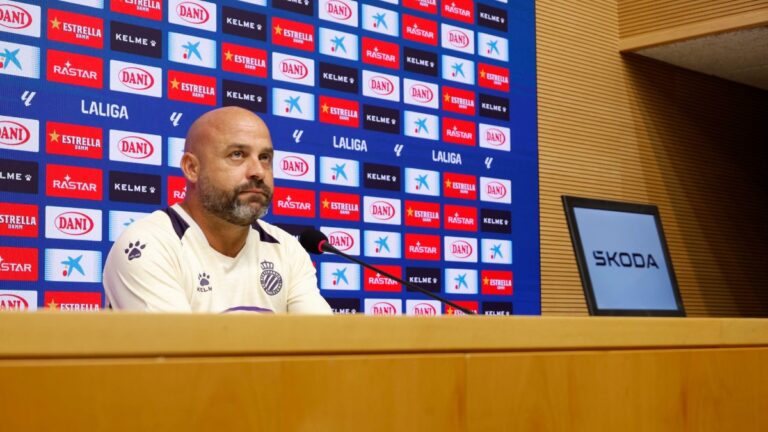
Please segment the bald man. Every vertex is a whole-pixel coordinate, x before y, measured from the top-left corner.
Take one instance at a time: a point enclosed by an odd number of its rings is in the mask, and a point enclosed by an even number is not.
[[[307,254],[292,235],[259,219],[265,214],[271,201],[274,182],[272,166],[273,148],[268,128],[258,116],[241,108],[227,107],[210,111],[196,120],[188,131],[181,168],[186,179],[186,198],[182,203],[155,212],[129,226],[113,245],[106,262],[103,278],[107,298],[114,309],[165,312],[217,312],[250,311],[256,312],[330,314],[332,310],[319,293],[315,270]]]

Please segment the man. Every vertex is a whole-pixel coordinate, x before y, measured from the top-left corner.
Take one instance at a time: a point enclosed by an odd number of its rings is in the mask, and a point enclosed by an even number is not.
[[[258,116],[242,108],[226,107],[207,112],[194,122],[188,132],[181,168],[186,179],[187,192],[184,202],[156,212],[130,225],[114,244],[106,261],[103,280],[107,297],[113,308],[122,310],[216,312],[244,311],[331,314],[331,308],[319,294],[315,270],[307,254],[293,236],[278,228],[258,219],[265,214],[271,201],[274,182],[272,168],[273,148],[268,128]]]

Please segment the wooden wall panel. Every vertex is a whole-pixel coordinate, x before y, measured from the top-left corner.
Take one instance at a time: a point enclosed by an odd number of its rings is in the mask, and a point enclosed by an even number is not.
[[[618,51],[618,3],[614,0],[579,2],[545,0],[536,2],[542,290],[542,314],[584,315],[587,311],[560,198],[564,194],[658,204],[685,306],[690,316],[767,316],[768,308],[768,229],[765,222],[768,211],[768,184],[766,180],[768,131],[764,118],[768,112],[768,92],[699,74],[633,55],[622,56]],[[672,2],[632,2],[669,7]]]

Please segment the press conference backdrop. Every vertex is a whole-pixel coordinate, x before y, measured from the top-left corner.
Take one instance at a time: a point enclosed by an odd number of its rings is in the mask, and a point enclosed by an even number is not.
[[[198,0],[68,0],[35,2],[0,1],[0,309],[98,310],[104,306],[101,269],[113,242],[128,225],[155,210],[184,200],[185,186],[179,167],[186,131],[196,117],[215,106],[237,105],[259,113],[269,124],[276,149],[274,200],[266,219],[296,234],[310,225],[325,232],[334,246],[484,314],[540,314],[540,295],[534,1],[455,0],[262,0],[207,2]],[[324,255],[316,260],[320,291],[338,313],[400,314],[455,313],[374,273]],[[127,254],[142,244],[138,237],[119,247]],[[212,283],[202,267],[197,277],[201,286]]]

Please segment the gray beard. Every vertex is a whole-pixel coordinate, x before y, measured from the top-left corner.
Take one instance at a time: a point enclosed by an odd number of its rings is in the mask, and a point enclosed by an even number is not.
[[[273,192],[269,187],[261,182],[251,182],[236,188],[230,193],[213,187],[206,179],[202,178],[198,183],[202,205],[205,209],[214,215],[230,223],[241,226],[246,226],[251,225],[266,214],[271,201]],[[246,201],[241,201],[237,196],[243,191],[253,188],[259,188],[263,190],[265,194],[250,198]],[[258,208],[251,207],[250,202],[261,202],[262,205]]]

